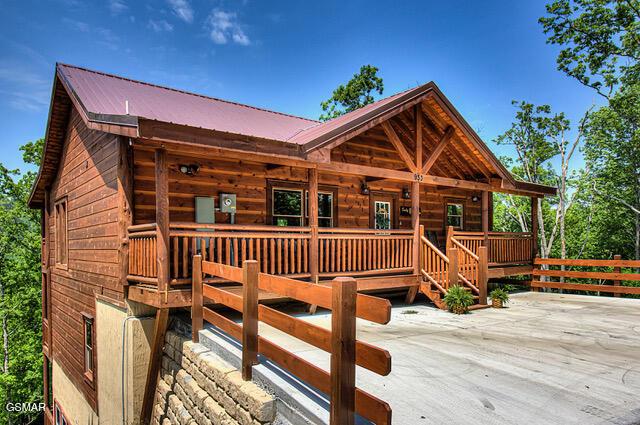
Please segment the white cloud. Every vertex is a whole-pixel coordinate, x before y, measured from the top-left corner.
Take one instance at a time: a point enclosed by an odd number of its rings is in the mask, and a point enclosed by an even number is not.
[[[169,32],[173,30],[173,25],[164,20],[158,20],[158,21],[150,19],[148,23],[148,27],[151,29],[156,32]]]
[[[116,15],[128,9],[128,7],[123,0],[109,0],[109,8],[112,14]]]
[[[187,0],[167,0],[173,11],[179,18],[188,23],[192,23],[194,15],[193,10],[191,6]]]
[[[0,98],[7,102],[10,107],[24,111],[38,111],[44,109],[48,106],[50,93],[50,81],[33,72],[31,67],[16,64],[0,67]]]
[[[217,44],[225,44],[231,41],[237,44],[245,46],[250,45],[251,41],[244,31],[237,19],[237,14],[233,12],[226,12],[218,9],[214,9],[207,19],[206,23],[206,27],[209,31],[209,34],[212,41]]]
[[[90,32],[90,27],[88,23],[67,18],[63,18],[62,20],[66,25],[72,29],[82,32]]]

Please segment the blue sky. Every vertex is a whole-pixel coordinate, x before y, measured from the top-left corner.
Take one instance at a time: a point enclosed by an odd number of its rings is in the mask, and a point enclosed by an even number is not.
[[[2,130],[2,162],[11,167],[23,166],[17,147],[27,141],[41,137],[45,130],[55,61],[63,62],[288,113],[315,118],[320,115],[320,104],[338,84],[345,82],[364,64],[379,66],[385,85],[385,96],[433,79],[496,154],[509,154],[509,149],[495,147],[490,141],[509,127],[515,113],[511,99],[550,104],[556,110],[565,112],[575,122],[593,102],[599,102],[594,93],[556,70],[557,47],[547,45],[537,18],[544,14],[544,1],[408,1],[396,2],[358,1],[325,1],[110,0],[91,2],[78,0],[3,0],[0,21],[0,126]]]

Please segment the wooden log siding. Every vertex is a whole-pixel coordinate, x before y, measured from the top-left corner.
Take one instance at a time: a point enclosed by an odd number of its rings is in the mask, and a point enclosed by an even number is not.
[[[307,383],[331,396],[332,424],[352,423],[354,412],[377,424],[391,424],[391,408],[387,403],[355,387],[355,365],[360,366],[384,376],[391,372],[391,357],[387,351],[355,339],[355,316],[385,325],[390,319],[390,301],[356,293],[354,280],[349,281],[350,291],[342,290],[345,283],[336,278],[331,288],[258,272],[256,263],[250,268],[251,261],[245,262],[241,268],[213,262],[202,261],[198,255],[194,259],[198,264],[194,269],[201,270],[204,274],[252,286],[253,291],[261,290],[271,292],[303,302],[321,306],[335,311],[334,321],[349,322],[350,326],[338,332],[336,326],[329,330],[296,318],[264,305],[259,304],[256,296],[250,312],[247,299],[215,286],[202,283],[202,275],[193,277],[193,287],[202,293],[203,298],[243,313],[243,325],[234,322],[220,313],[206,307],[200,296],[192,298],[198,302],[192,306],[193,315],[192,332],[197,333],[202,327],[201,317],[242,343],[243,379],[249,379],[251,374],[250,368],[256,361],[257,352]],[[331,371],[327,372],[259,335],[256,321],[261,321],[305,342],[332,354]],[[353,297],[349,300],[341,300],[341,296]],[[251,323],[251,329],[245,329]],[[252,344],[244,344],[250,340]]]
[[[115,135],[98,132],[87,128],[74,108],[70,113],[56,178],[52,183],[49,193],[47,210],[52,211],[47,230],[49,237],[45,255],[49,256],[50,289],[49,293],[51,348],[49,355],[64,371],[66,375],[93,408],[97,408],[98,371],[94,368],[94,383],[90,384],[84,378],[83,325],[81,311],[95,317],[95,295],[100,294],[102,300],[118,303],[124,301],[123,272],[118,262],[122,239],[119,235],[119,200],[121,184],[119,183],[118,164],[123,146]],[[53,204],[62,197],[67,197],[67,209],[68,263],[66,268],[55,266],[55,216]],[[95,347],[96,356],[101,347]]]
[[[193,222],[195,215],[194,196],[213,196],[217,205],[219,193],[236,193],[238,206],[235,223],[243,225],[267,225],[267,183],[270,179],[308,184],[309,177],[306,169],[285,166],[276,168],[253,162],[221,157],[197,157],[168,153],[169,173],[170,218],[172,222]],[[481,231],[481,202],[471,202],[472,195],[479,196],[481,192],[450,188],[444,188],[420,185],[420,222],[427,231],[436,233],[444,242],[444,199],[452,197],[465,199],[465,230]],[[333,227],[369,229],[369,196],[361,193],[361,185],[365,176],[319,172],[318,185],[337,187],[337,218]],[[137,148],[134,151],[134,164],[135,224],[155,222],[155,192],[153,151]],[[398,160],[394,147],[387,142],[357,139],[346,143],[333,150],[332,160],[342,160],[357,157],[364,163],[368,161],[381,167],[386,165],[378,162],[385,156],[396,166],[401,166],[402,162]],[[398,195],[398,207],[411,207],[411,201],[400,196],[407,183],[380,180],[367,183],[372,192],[390,192]],[[200,169],[195,176],[186,176],[178,171],[178,164],[200,164]],[[411,229],[411,220],[409,216],[400,216],[399,229]],[[216,212],[216,223],[229,223],[229,215]]]

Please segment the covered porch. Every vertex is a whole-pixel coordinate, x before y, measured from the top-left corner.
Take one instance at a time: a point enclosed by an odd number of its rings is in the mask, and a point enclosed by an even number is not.
[[[286,276],[321,284],[337,276],[356,276],[360,291],[408,290],[407,301],[412,301],[419,290],[437,303],[451,285],[460,283],[468,287],[480,304],[486,301],[486,281],[490,278],[531,272],[536,240],[536,208],[532,209],[532,233],[499,233],[492,230],[492,194],[499,191],[532,197],[532,206],[538,197],[553,193],[554,189],[515,181],[440,93],[429,87],[430,91],[402,95],[374,108],[375,103],[358,111],[357,117],[344,116],[322,125],[324,133],[307,132],[305,138],[287,143],[243,142],[204,132],[157,123],[140,123],[143,137],[134,141],[130,167],[134,195],[132,224],[128,227],[128,264],[129,298],[159,307],[190,306],[191,258],[199,254],[206,260],[239,267],[245,259],[257,260],[262,273]],[[202,214],[202,205],[209,205],[207,214]]]

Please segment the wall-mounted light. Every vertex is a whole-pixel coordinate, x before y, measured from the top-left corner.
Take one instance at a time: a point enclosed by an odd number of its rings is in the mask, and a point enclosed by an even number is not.
[[[361,185],[361,194],[364,195],[368,195],[370,194],[370,190],[366,182],[363,182]]]
[[[409,199],[411,198],[411,194],[408,187],[403,187],[402,192],[402,198],[405,199]]]
[[[179,171],[184,174],[189,176],[193,176],[196,175],[199,170],[200,166],[196,164],[183,164],[179,165]]]
[[[474,202],[474,203],[479,201],[480,198],[476,195],[473,195],[471,198],[472,202]]]

